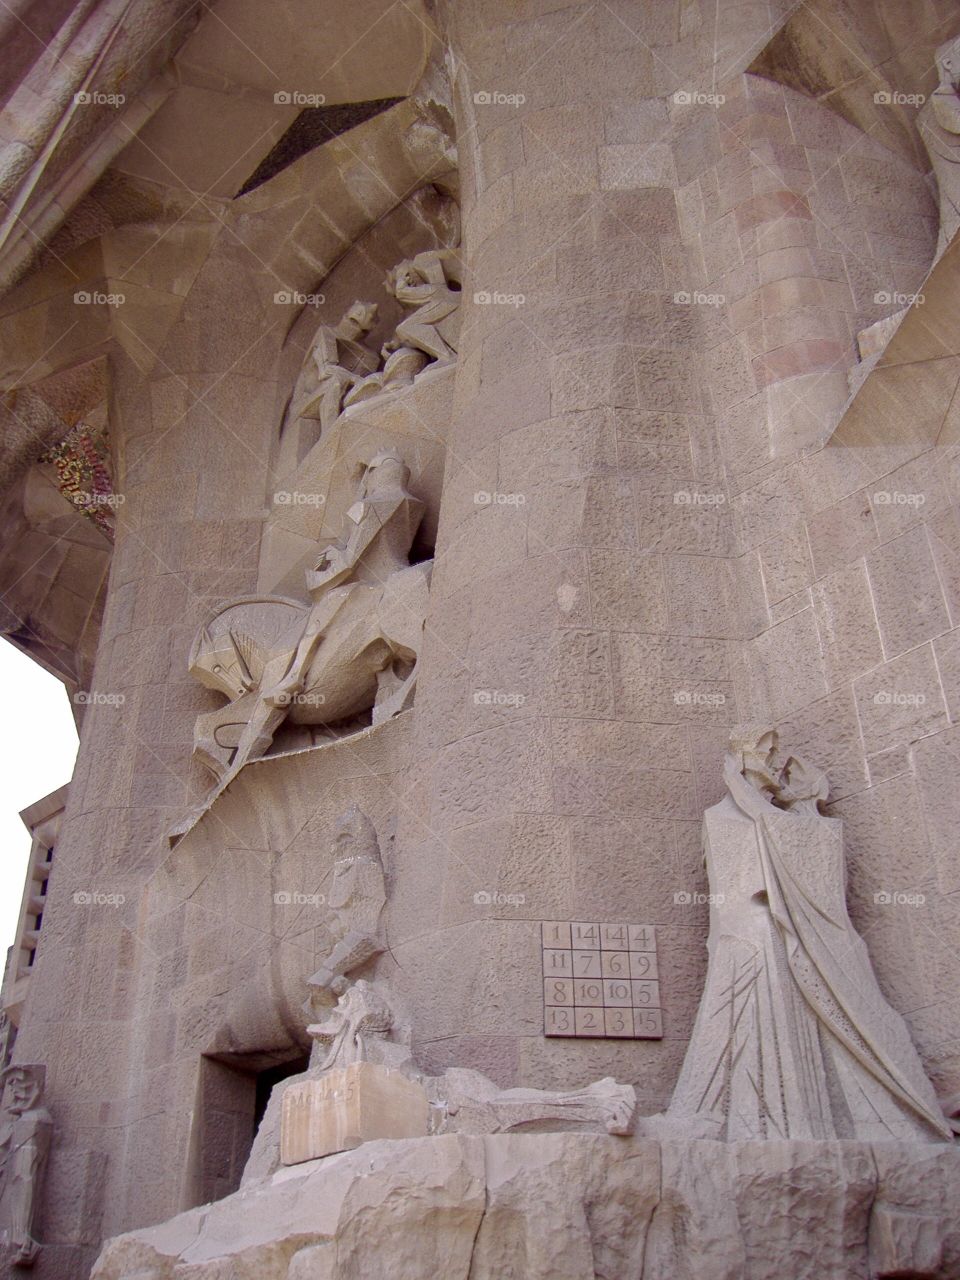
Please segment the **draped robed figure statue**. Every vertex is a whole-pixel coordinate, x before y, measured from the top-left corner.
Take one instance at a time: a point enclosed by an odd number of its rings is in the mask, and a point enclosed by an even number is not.
[[[903,1020],[881,993],[865,943],[847,916],[842,821],[820,813],[829,791],[826,775],[795,757],[779,759],[777,736],[773,730],[745,727],[734,731],[723,769],[728,795],[704,814],[704,850],[711,892],[708,975],[690,1043],[666,1120],[698,1136],[729,1140],[766,1138],[946,1141],[953,1137]]]

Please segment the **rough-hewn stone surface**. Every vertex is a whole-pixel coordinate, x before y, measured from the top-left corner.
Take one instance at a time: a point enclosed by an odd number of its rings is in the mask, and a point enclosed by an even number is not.
[[[732,1143],[542,1134],[381,1141],[277,1174],[271,1182],[177,1217],[164,1225],[122,1236],[105,1246],[92,1280],[424,1280],[441,1275],[447,1280],[822,1280],[855,1280],[904,1274],[947,1280],[960,1276],[960,1228],[954,1208],[960,1191],[960,1155],[951,1149],[888,1144],[777,1142]]]

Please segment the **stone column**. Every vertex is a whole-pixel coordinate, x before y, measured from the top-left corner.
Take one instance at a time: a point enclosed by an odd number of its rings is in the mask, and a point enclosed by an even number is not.
[[[751,624],[741,599],[708,399],[699,378],[703,318],[678,295],[694,284],[679,230],[668,92],[709,73],[711,55],[677,39],[673,6],[470,2],[445,7],[455,78],[467,277],[455,420],[451,432],[430,616],[417,705],[426,794],[415,816],[409,809],[399,852],[400,891],[397,960],[417,1005],[421,1057],[436,1066],[455,1061],[488,1070],[504,1083],[573,1086],[606,1071],[641,1083],[645,1109],[667,1101],[699,994],[706,917],[682,898],[700,884],[699,817],[714,797],[724,726],[736,721],[726,642]],[[545,1041],[541,1035],[538,920],[643,921],[661,926],[665,1042]]]
[[[186,656],[195,630],[217,601],[255,588],[265,476],[269,465],[274,389],[270,380],[282,330],[268,307],[254,313],[248,270],[222,241],[200,269],[178,320],[161,346],[138,350],[139,365],[118,350],[111,359],[111,430],[116,452],[117,492],[122,493],[106,608],[92,688],[95,694],[83,723],[79,758],[54,862],[41,953],[31,984],[18,1057],[47,1063],[47,1095],[56,1123],[39,1236],[45,1245],[36,1269],[40,1277],[85,1275],[102,1237],[181,1208],[166,1153],[183,1149],[187,1134],[166,1131],[183,1120],[182,1098],[194,1096],[196,1063],[175,1062],[178,1021],[190,1015],[168,1000],[173,973],[157,972],[139,928],[139,907],[145,887],[170,850],[164,834],[208,784],[191,758],[193,718],[212,701],[186,674]]]

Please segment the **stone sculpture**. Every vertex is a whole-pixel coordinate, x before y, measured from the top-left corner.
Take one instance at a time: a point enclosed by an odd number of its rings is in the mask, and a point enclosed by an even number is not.
[[[623,1135],[631,1132],[636,1103],[634,1088],[606,1078],[585,1088],[566,1093],[523,1088],[504,1090],[477,1071],[452,1067],[439,1077],[425,1076],[417,1069],[410,1048],[411,1035],[409,1025],[398,1013],[386,988],[360,979],[345,992],[325,1022],[306,1028],[314,1042],[308,1074],[319,1075],[360,1062],[369,1062],[402,1072],[423,1085],[434,1109],[434,1132],[494,1133],[523,1129],[585,1127]]]
[[[936,258],[940,257],[960,226],[960,36],[938,47],[936,57],[939,80],[937,87],[918,116],[918,125],[932,163],[939,187],[940,205],[940,230]]]
[[[413,313],[401,321],[378,355],[362,341],[376,322],[378,305],[356,301],[335,327],[321,326],[308,353],[291,398],[285,423],[307,418],[319,420],[321,436],[337,419],[343,410],[381,394],[408,386],[429,363],[448,364],[455,360],[461,292],[462,269],[458,252],[452,249],[427,250],[401,262],[389,272],[385,288]]]
[[[409,348],[422,351],[433,360],[441,364],[455,361],[461,296],[462,268],[458,252],[451,249],[428,250],[399,263],[387,277],[387,288],[404,307],[413,308],[413,313],[398,324],[394,337],[383,347],[384,353]]]
[[[606,1077],[581,1089],[567,1092],[525,1088],[501,1089],[481,1073],[460,1068],[450,1068],[436,1081],[436,1095],[442,1107],[444,1118],[441,1131],[471,1134],[486,1134],[512,1132],[555,1132],[570,1129],[585,1129],[623,1136],[633,1131],[636,1096],[632,1086],[619,1084],[611,1077]]]
[[[387,289],[402,305],[414,309],[413,313],[398,324],[394,336],[380,348],[385,366],[351,385],[343,399],[343,407],[347,408],[387,392],[409,386],[428,364],[447,365],[456,359],[456,343],[459,324],[460,290],[462,271],[459,253],[451,248],[426,251],[400,263],[390,272],[385,283]]]
[[[41,1249],[34,1235],[47,1158],[51,1142],[53,1125],[49,1112],[41,1105],[46,1069],[38,1065],[15,1065],[5,1069],[0,1077],[3,1087],[3,1106],[0,1115],[0,1216],[5,1242],[12,1249],[14,1265],[28,1268],[35,1263]]]
[[[332,1117],[322,1111],[338,1104],[363,1111],[363,1090],[369,1088],[370,1110],[376,1115],[384,1097],[402,1100],[411,1127],[419,1123],[415,1101],[421,1090],[429,1104],[429,1132],[433,1135],[553,1132],[573,1130],[629,1136],[635,1126],[636,1090],[607,1077],[577,1091],[559,1092],[523,1088],[503,1089],[477,1071],[452,1067],[439,1076],[427,1076],[418,1069],[411,1050],[411,1028],[385,985],[360,979],[350,985],[323,1020],[306,1028],[313,1042],[308,1071],[275,1087],[254,1143],[241,1185],[245,1187],[267,1181],[280,1166],[282,1115],[293,1116],[311,1125],[317,1141],[328,1142],[331,1134],[362,1134],[358,1140],[408,1135],[376,1131],[354,1123],[352,1116]],[[301,1161],[343,1146],[310,1148],[304,1133],[287,1134],[282,1147]],[[292,1093],[291,1104],[285,1108],[283,1098]]]
[[[374,1061],[378,1065],[402,1066],[410,1063],[409,1051],[401,1052],[395,1062],[384,1061],[381,1053],[375,1053],[371,1058],[371,1040],[378,1039],[385,1045],[408,1045],[409,1037],[399,1026],[393,1009],[387,997],[369,982],[361,979],[345,990],[325,1022],[308,1026],[307,1031],[313,1041],[309,1073],[314,1075],[364,1062]],[[399,1041],[391,1040],[390,1033],[400,1030]]]
[[[384,951],[386,945],[380,933],[379,922],[386,899],[384,872],[376,831],[370,819],[354,805],[338,820],[333,843],[335,859],[331,886],[326,903],[333,917],[333,931],[337,940],[320,969],[307,980],[311,992],[306,1008],[312,1014],[344,993],[348,987],[348,975]]]
[[[940,127],[953,134],[960,134],[960,61],[960,37],[956,37],[937,48],[936,61],[939,77],[938,86],[931,96],[930,101],[933,112]]]
[[[385,360],[383,369],[368,376],[354,385],[344,398],[344,409],[349,407],[384,393],[397,390],[410,385],[429,362],[426,352],[404,345],[390,352],[385,345],[382,350]]]
[[[353,387],[378,368],[380,361],[378,354],[364,344],[363,339],[376,322],[378,308],[376,304],[357,301],[344,315],[335,327],[322,325],[317,332],[294,390],[288,419],[313,418],[319,420],[321,434],[335,422],[341,411],[344,398]]]
[[[831,1139],[943,1141],[952,1137],[902,1018],[888,1005],[878,986],[867,949],[847,915],[841,821],[819,813],[829,789],[825,774],[792,756],[780,763],[775,731],[746,727],[734,731],[723,770],[729,794],[704,814],[704,843],[712,901],[707,979],[695,1026],[666,1120],[696,1135],[721,1139]]]
[[[356,502],[347,510],[343,537],[323,549],[306,579],[312,605],[280,597],[247,597],[227,605],[200,629],[189,657],[189,671],[198,681],[230,699],[225,708],[197,717],[194,752],[219,778],[221,791],[246,763],[265,754],[283,720],[302,725],[333,725],[372,709],[375,724],[406,707],[413,691],[429,586],[431,561],[410,565],[409,554],[425,506],[408,491],[409,469],[396,454],[385,452],[374,457],[364,470]]]

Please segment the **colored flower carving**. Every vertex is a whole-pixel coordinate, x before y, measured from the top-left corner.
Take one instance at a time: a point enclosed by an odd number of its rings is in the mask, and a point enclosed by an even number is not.
[[[116,499],[114,494],[110,466],[109,446],[105,429],[93,430],[81,421],[58,443],[42,455],[40,461],[54,465],[60,490],[72,504],[90,518],[112,542],[114,535]]]

